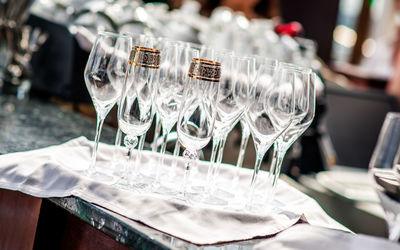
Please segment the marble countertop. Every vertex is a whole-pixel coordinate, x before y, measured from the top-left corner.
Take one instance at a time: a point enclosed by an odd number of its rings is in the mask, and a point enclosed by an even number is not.
[[[0,136],[0,154],[37,149],[51,145],[58,144],[82,135],[92,140],[94,137],[96,125],[94,120],[72,112],[43,100],[35,99],[25,100],[21,101],[12,96],[0,96],[0,125],[1,129]],[[100,141],[108,143],[113,143],[115,135],[115,129],[104,125]]]

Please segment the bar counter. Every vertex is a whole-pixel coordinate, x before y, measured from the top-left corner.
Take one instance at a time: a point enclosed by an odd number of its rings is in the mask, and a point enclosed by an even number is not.
[[[171,236],[92,204],[76,197],[40,199],[18,192],[0,189],[0,249],[95,249],[123,249],[127,248],[142,249],[195,249],[199,247]],[[31,150],[61,143],[73,138],[83,135],[92,140],[95,132],[95,121],[77,113],[72,112],[47,101],[33,98],[21,101],[12,96],[0,96],[1,109],[0,116],[0,154]],[[218,247],[229,247],[229,249],[250,249],[263,239],[256,239],[247,241],[218,245]],[[116,130],[108,126],[104,126],[101,138],[101,142],[113,143]],[[216,246],[206,246],[201,249],[215,249]]]

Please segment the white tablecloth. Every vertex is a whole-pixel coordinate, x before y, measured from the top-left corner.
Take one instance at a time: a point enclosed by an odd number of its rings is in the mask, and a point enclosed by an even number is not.
[[[76,169],[89,165],[93,142],[83,137],[78,137],[63,144],[32,151],[12,153],[0,156],[0,188],[20,191],[38,197],[64,197],[73,195],[120,214],[133,220],[139,221],[155,229],[196,244],[209,244],[250,239],[255,237],[273,235],[290,227],[300,221],[306,222],[312,225],[347,231],[349,230],[328,216],[321,208],[316,201],[280,180],[276,192],[276,201],[279,206],[278,211],[261,214],[250,214],[222,209],[210,208],[188,205],[182,202],[169,200],[155,195],[138,193],[93,181],[89,179]],[[113,154],[114,147],[104,144],[100,144],[98,158],[99,162],[111,161]],[[144,151],[142,159],[143,164],[155,164],[158,162],[150,159],[156,159],[160,154]],[[229,180],[233,174],[233,166],[223,165],[220,173]],[[252,173],[250,170],[242,170],[240,180],[242,185],[247,185]],[[206,173],[207,163],[202,162],[199,167],[201,175]],[[266,187],[261,184],[257,186],[258,191],[263,191]],[[179,165],[183,165],[181,158]]]

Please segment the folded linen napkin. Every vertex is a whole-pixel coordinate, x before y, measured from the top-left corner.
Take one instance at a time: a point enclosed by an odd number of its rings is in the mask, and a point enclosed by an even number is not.
[[[0,188],[20,191],[38,197],[63,197],[73,195],[134,220],[139,221],[158,230],[190,242],[201,245],[251,239],[255,237],[273,235],[292,226],[299,221],[305,221],[312,225],[348,231],[345,227],[330,218],[314,200],[282,181],[278,183],[276,196],[277,202],[281,205],[279,210],[270,213],[260,214],[250,214],[222,209],[194,206],[177,201],[165,199],[158,195],[138,193],[93,181],[84,176],[81,171],[89,165],[93,142],[89,141],[84,137],[79,137],[62,144],[32,151],[6,154],[0,156]],[[110,162],[115,149],[112,145],[100,144],[98,158],[99,162]],[[157,164],[157,158],[160,154],[144,151],[141,163],[144,165]],[[224,164],[221,170],[222,175],[228,178],[233,175],[233,167]],[[248,180],[251,176],[251,171],[243,170],[240,177],[240,181]],[[205,173],[207,162],[200,163],[198,172]],[[183,166],[183,160],[179,159],[179,166]],[[260,185],[256,188],[266,188]],[[119,153],[123,154],[122,147]]]

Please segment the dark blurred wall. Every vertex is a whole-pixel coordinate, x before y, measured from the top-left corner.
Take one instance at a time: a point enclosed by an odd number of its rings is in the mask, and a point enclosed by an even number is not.
[[[333,35],[333,31],[336,25],[337,16],[338,12],[339,0],[280,0],[280,9],[282,18],[284,22],[297,21],[303,25],[305,32],[304,37],[315,40],[318,44],[318,54],[326,63],[330,63]]]

